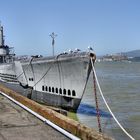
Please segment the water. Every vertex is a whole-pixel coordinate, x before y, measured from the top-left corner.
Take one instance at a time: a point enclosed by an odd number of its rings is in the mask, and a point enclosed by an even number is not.
[[[99,82],[100,82],[101,88],[108,103],[116,117],[122,125],[136,140],[140,140],[140,62],[99,62],[101,63],[96,63],[95,66]],[[91,76],[87,87],[86,92],[82,100],[82,102],[78,110],[77,115],[79,119],[80,122],[90,127],[98,129],[96,114],[94,97],[93,86],[92,88],[89,86],[93,85],[92,76]],[[119,127],[110,115],[98,91],[98,99],[101,115],[101,119],[102,129],[103,133],[106,133],[111,136],[117,140],[129,140],[129,139]]]

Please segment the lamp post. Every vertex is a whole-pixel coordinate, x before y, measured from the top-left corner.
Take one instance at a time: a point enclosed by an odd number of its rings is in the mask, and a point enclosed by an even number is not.
[[[55,38],[57,37],[57,33],[56,35],[53,31],[51,35],[50,33],[50,35],[52,39],[52,53],[54,57],[54,50]]]

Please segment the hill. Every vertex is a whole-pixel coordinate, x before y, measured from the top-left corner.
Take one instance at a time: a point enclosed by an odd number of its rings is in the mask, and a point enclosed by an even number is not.
[[[123,52],[122,54],[126,55],[128,57],[140,57],[140,50],[132,50],[134,51]]]

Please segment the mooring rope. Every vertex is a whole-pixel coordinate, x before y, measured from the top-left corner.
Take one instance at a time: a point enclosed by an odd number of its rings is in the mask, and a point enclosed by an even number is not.
[[[28,68],[33,60],[35,58],[33,57],[32,57],[29,62],[29,63],[26,67],[24,71],[16,77],[17,79],[22,75],[23,75],[25,70],[28,69]]]
[[[97,84],[98,88],[102,98],[103,98],[103,100],[107,108],[114,119],[119,126],[122,130],[131,140],[135,140],[123,127],[119,122],[113,113],[106,100],[101,89],[98,79],[96,73],[93,63],[92,58],[91,59],[92,69],[94,73]]]
[[[52,64],[54,64],[53,62],[51,65],[48,69],[39,80],[35,83],[34,83],[33,87],[35,87],[47,74],[51,68],[52,66]],[[17,76],[17,79],[24,74],[24,71],[26,71],[27,68],[31,65],[32,65],[32,60],[33,62],[34,57],[32,57],[29,62],[29,63],[26,67],[23,72]],[[61,55],[57,55],[55,59],[59,59],[57,58]],[[32,67],[32,69],[33,69],[33,68]]]
[[[102,132],[100,119],[100,115],[98,101],[97,93],[96,86],[96,81],[94,71],[93,73],[93,80],[94,90],[95,100],[96,106],[97,118],[98,124],[99,132]]]
[[[52,63],[45,73],[46,74],[42,74],[44,75],[32,86],[34,87],[47,75],[51,68],[53,63]]]
[[[56,61],[53,62],[53,64],[52,62],[50,66],[40,79],[31,87],[34,87],[46,76],[51,69],[54,63],[55,65]],[[61,54],[60,54],[56,56],[55,59],[55,60],[59,60],[58,59]]]

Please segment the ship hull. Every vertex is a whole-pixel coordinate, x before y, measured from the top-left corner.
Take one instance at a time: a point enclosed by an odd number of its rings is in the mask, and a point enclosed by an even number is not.
[[[15,68],[14,63],[2,63],[4,64],[0,64],[0,80],[4,82],[10,83],[14,83],[17,84],[18,83],[15,72],[14,71]]]
[[[17,74],[18,80],[23,87],[30,87],[33,91],[30,98],[31,98],[36,101],[44,103],[48,105],[59,107],[69,110],[73,110],[76,111],[80,103],[82,98],[85,91],[86,86],[91,69],[90,57],[88,53],[82,53],[78,54],[71,54],[54,57],[40,58],[33,58],[29,60],[26,60],[15,63],[15,66]],[[94,58],[93,61],[95,61]]]
[[[81,53],[79,54],[71,54],[54,57],[38,58],[32,58],[29,60],[16,61],[13,63],[5,64],[1,64],[0,67],[0,80],[9,83],[20,83],[20,85],[28,90],[29,91],[25,96],[38,102],[51,106],[59,107],[67,110],[76,111],[80,103],[82,98],[85,91],[86,86],[91,70],[91,63],[90,58],[93,57],[93,61],[95,61],[94,57],[94,53],[90,56],[88,53]]]
[[[51,106],[58,107],[66,110],[73,111],[75,112],[78,108],[79,105],[81,101],[81,99],[74,98],[70,97],[61,96],[57,95],[53,95],[49,93],[45,92],[47,93],[36,91],[34,91],[33,89],[32,94],[28,94],[29,99],[31,97],[32,100],[39,102],[46,105]]]

